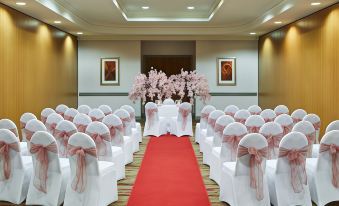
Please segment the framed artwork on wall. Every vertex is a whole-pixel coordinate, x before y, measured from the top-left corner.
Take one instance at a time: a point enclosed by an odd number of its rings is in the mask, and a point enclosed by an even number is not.
[[[222,85],[229,86],[235,86],[236,84],[236,58],[232,58],[234,57],[230,58],[218,58],[217,61],[217,85],[224,86]]]
[[[103,85],[111,86],[116,85],[116,86],[120,84],[120,75],[119,58],[101,58],[101,65],[100,80],[101,80],[100,84]]]

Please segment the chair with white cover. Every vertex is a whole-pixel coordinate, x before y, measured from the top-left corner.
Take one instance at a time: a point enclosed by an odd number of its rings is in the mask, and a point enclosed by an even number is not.
[[[169,98],[168,98],[163,101],[163,105],[175,105],[175,103],[173,99]]]
[[[248,110],[242,109],[238,111],[237,111],[235,115],[234,116],[235,121],[240,123],[245,124],[247,118],[251,116],[250,112]]]
[[[26,141],[26,136],[24,130],[27,123],[29,121],[33,119],[37,119],[35,115],[31,113],[24,113],[20,118],[20,126],[22,137],[21,141],[22,141],[26,142],[27,140]]]
[[[8,119],[1,119],[0,122],[0,129],[7,129],[14,133],[14,134],[19,140],[19,135],[18,130],[16,125],[12,120]]]
[[[63,118],[64,116],[64,114],[68,108],[68,106],[64,104],[59,104],[56,108],[56,110],[55,108],[56,113],[60,114]]]
[[[67,146],[70,136],[78,132],[76,126],[71,122],[67,120],[61,120],[57,125],[54,134],[55,139],[58,146],[58,149],[59,157],[66,158],[67,156]]]
[[[301,121],[294,125],[292,131],[297,132],[299,132],[305,135],[308,141],[308,148],[307,157],[310,158],[312,157],[313,144],[314,144],[316,136],[316,132],[313,126],[310,122],[305,121]]]
[[[122,122],[119,117],[113,114],[110,114],[105,117],[102,122],[109,128],[112,146],[114,146],[121,147],[123,151],[124,155],[124,161],[125,165],[129,164],[129,163],[133,162],[133,144],[132,140],[130,136],[124,136],[123,133],[123,126]]]
[[[101,122],[96,121],[91,123],[90,123],[86,129],[86,134],[88,134],[94,141],[96,145],[97,155],[99,161],[106,161],[113,162],[116,172],[116,176],[117,180],[119,180],[125,178],[125,167],[124,156],[122,148],[117,146],[112,146],[111,141],[110,131],[108,127],[104,124]]]
[[[206,141],[205,143],[206,138],[214,135],[214,129],[216,122],[218,118],[224,115],[224,112],[220,110],[215,110],[211,112],[208,118],[207,127],[207,129],[202,131],[200,138],[200,145],[199,143],[200,148],[200,152],[204,152],[203,153],[207,150]],[[207,162],[203,161],[204,164],[207,164],[205,163]]]
[[[127,110],[122,109],[118,109],[114,111],[114,114],[120,118],[123,124],[123,130],[124,136],[130,136],[132,140],[133,144],[133,152],[135,152],[139,151],[139,140],[137,136],[137,134],[135,130],[133,132],[132,128],[130,115]]]
[[[210,105],[205,105],[201,111],[200,122],[196,124],[195,133],[195,142],[200,143],[200,136],[202,132],[202,130],[206,130],[207,128],[207,123],[209,115],[212,111],[216,110],[216,108],[214,106]]]
[[[41,120],[45,125],[48,116],[53,113],[56,113],[54,109],[50,108],[46,108],[42,110],[41,113]]]
[[[28,154],[22,153],[22,155],[30,155],[29,150],[30,152],[30,142],[32,137],[36,132],[41,131],[46,131],[47,133],[47,129],[45,125],[40,121],[36,119],[33,119],[28,122],[27,123],[24,130],[25,136],[26,134],[27,146]]]
[[[31,144],[30,151],[32,155],[33,163],[33,172],[28,191],[26,202],[27,205],[47,205],[54,206],[61,205],[64,199],[67,184],[70,178],[70,167],[68,159],[64,158],[59,159],[58,154],[58,149],[57,144],[54,138],[50,133],[44,131],[40,131],[35,133],[32,137],[30,144]]]
[[[275,112],[271,109],[264,109],[260,114],[260,115],[264,120],[266,123],[269,122],[273,122],[276,117],[276,116]]]
[[[276,123],[280,124],[283,130],[283,136],[284,136],[292,131],[293,125],[293,120],[289,115],[285,114],[280,114],[282,115],[277,116],[274,121]]]
[[[113,113],[113,111],[110,106],[106,105],[101,105],[97,108],[99,109],[103,112],[105,116],[106,116]]]
[[[305,121],[311,122],[313,124],[314,128],[316,131],[316,138],[315,142],[318,143],[320,142],[320,137],[319,139],[320,134],[321,120],[319,116],[315,114],[308,114],[302,119]]]
[[[302,109],[296,109],[296,110],[292,112],[291,116],[294,122],[294,124],[295,124],[303,120],[303,119],[307,114],[308,113],[304,110]]]
[[[307,180],[305,165],[307,153],[308,143],[307,139],[304,134],[297,132],[291,132],[283,137],[279,145],[279,152],[278,159],[274,160],[268,160],[266,169],[269,185],[270,198],[273,205],[295,205],[312,206],[310,194],[309,187]]]
[[[19,204],[23,202],[27,195],[30,180],[33,167],[32,160],[31,156],[21,156],[20,153],[19,138],[10,131],[6,129],[0,129],[0,172],[0,201],[6,201],[10,202],[14,204]],[[3,167],[7,165],[9,167]]]
[[[339,120],[334,120],[336,121],[333,121],[329,124],[328,125],[326,128],[325,133],[327,133],[334,130],[339,130]]]
[[[78,132],[86,133],[85,132],[87,127],[92,121],[92,119],[87,115],[83,113],[79,113],[78,116],[77,114],[73,120],[73,122],[77,128]]]
[[[339,160],[338,162],[339,154],[339,130],[334,130],[336,131],[331,131],[325,134],[321,140],[320,145],[320,152],[318,158],[310,158],[306,160],[306,167],[310,190],[312,200],[319,206],[323,206],[333,201],[339,201]]]
[[[97,121],[101,122],[102,120],[105,116],[105,115],[100,109],[94,108],[96,109],[92,109],[89,113],[88,116],[92,119],[93,123],[95,121]]]
[[[260,128],[265,124],[265,122],[263,118],[259,115],[251,115],[250,118],[249,116],[245,122],[245,126],[247,127],[249,133],[259,133]]]
[[[182,136],[193,136],[192,121],[192,106],[190,103],[186,102],[179,104],[179,111],[178,116],[176,119],[177,124],[175,129],[174,134],[179,137]]]
[[[247,108],[249,109],[247,109],[251,114],[252,115],[261,115],[259,114],[263,111],[262,110],[258,105],[253,105]]]
[[[47,118],[45,125],[47,129],[47,130],[50,134],[54,135],[54,134],[57,124],[63,120],[65,119],[61,116],[62,115],[55,113],[51,113],[53,114],[50,114]]]
[[[263,135],[266,139],[268,143],[268,154],[267,158],[268,160],[272,159],[276,159],[278,158],[279,146],[280,142],[283,137],[283,130],[280,124],[273,122],[267,122],[260,128],[259,133]]]
[[[146,120],[145,124],[143,137],[144,136],[148,136],[152,135],[153,136],[157,136],[157,137],[161,135],[160,133],[159,126],[160,126],[159,122],[158,109],[156,104],[152,102],[148,102],[147,104],[146,102],[145,109]]]
[[[87,105],[79,105],[77,109],[79,113],[85,114],[88,115],[91,110],[91,109],[92,108]]]
[[[224,110],[225,114],[230,116],[234,117],[235,113],[240,110],[239,109],[237,106],[233,105],[228,105]]]
[[[64,119],[69,121],[72,122],[73,122],[74,117],[78,114],[80,113],[75,109],[73,108],[69,108],[65,111],[64,115]]]
[[[98,161],[97,156],[96,145],[92,138],[83,133],[76,133],[70,137],[68,144],[68,155],[70,163],[71,173],[71,179],[67,186],[64,203],[64,206],[106,206],[118,199],[116,172],[115,173],[114,163],[106,161]]]
[[[240,141],[237,152],[237,158],[236,162],[227,162],[223,163],[220,185],[220,200],[228,203],[233,206],[270,206],[270,199],[269,194],[266,174],[265,170],[266,166],[267,150],[267,141],[261,134],[255,133],[245,135]]]
[[[287,115],[289,114],[289,110],[287,106],[283,105],[279,105],[275,107],[274,111],[276,114],[276,116],[278,116],[282,114],[287,114]]]
[[[128,105],[125,105],[121,106],[121,109],[123,109],[127,111],[130,115],[131,121],[132,133],[134,129],[137,134],[139,141],[140,142],[142,142],[142,134],[141,125],[138,121],[137,123],[136,120],[135,110],[132,106]]]

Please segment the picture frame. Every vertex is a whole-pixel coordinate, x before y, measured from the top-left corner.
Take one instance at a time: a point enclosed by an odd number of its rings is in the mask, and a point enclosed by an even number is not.
[[[236,84],[236,58],[234,57],[230,57],[228,58],[218,58],[217,61],[217,85],[220,86],[235,86]]]
[[[114,57],[112,58],[101,58],[100,79],[100,85],[105,86],[119,86],[120,84],[120,72],[119,57]]]

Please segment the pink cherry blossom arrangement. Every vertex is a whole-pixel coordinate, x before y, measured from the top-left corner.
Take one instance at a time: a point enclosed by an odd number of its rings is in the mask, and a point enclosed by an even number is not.
[[[130,92],[129,93],[129,99],[134,102],[140,99],[144,103],[146,103],[146,98],[149,97],[152,101],[156,99],[161,100],[165,98],[169,98],[173,95],[178,95],[181,101],[186,94],[190,98],[190,102],[193,104],[195,97],[199,96],[201,101],[205,102],[209,100],[210,98],[208,82],[205,76],[199,74],[195,71],[191,71],[189,72],[182,69],[180,74],[172,75],[169,78],[164,72],[153,69],[148,72],[148,77],[144,74],[140,74],[135,77],[134,83]]]

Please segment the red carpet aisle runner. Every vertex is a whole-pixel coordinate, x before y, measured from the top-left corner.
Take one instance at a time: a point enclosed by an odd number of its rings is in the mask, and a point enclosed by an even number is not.
[[[176,137],[168,135],[158,138],[152,137],[149,142],[144,157],[128,202],[128,206],[209,206],[210,204],[207,192],[203,182],[199,168],[190,140],[186,137]]]

